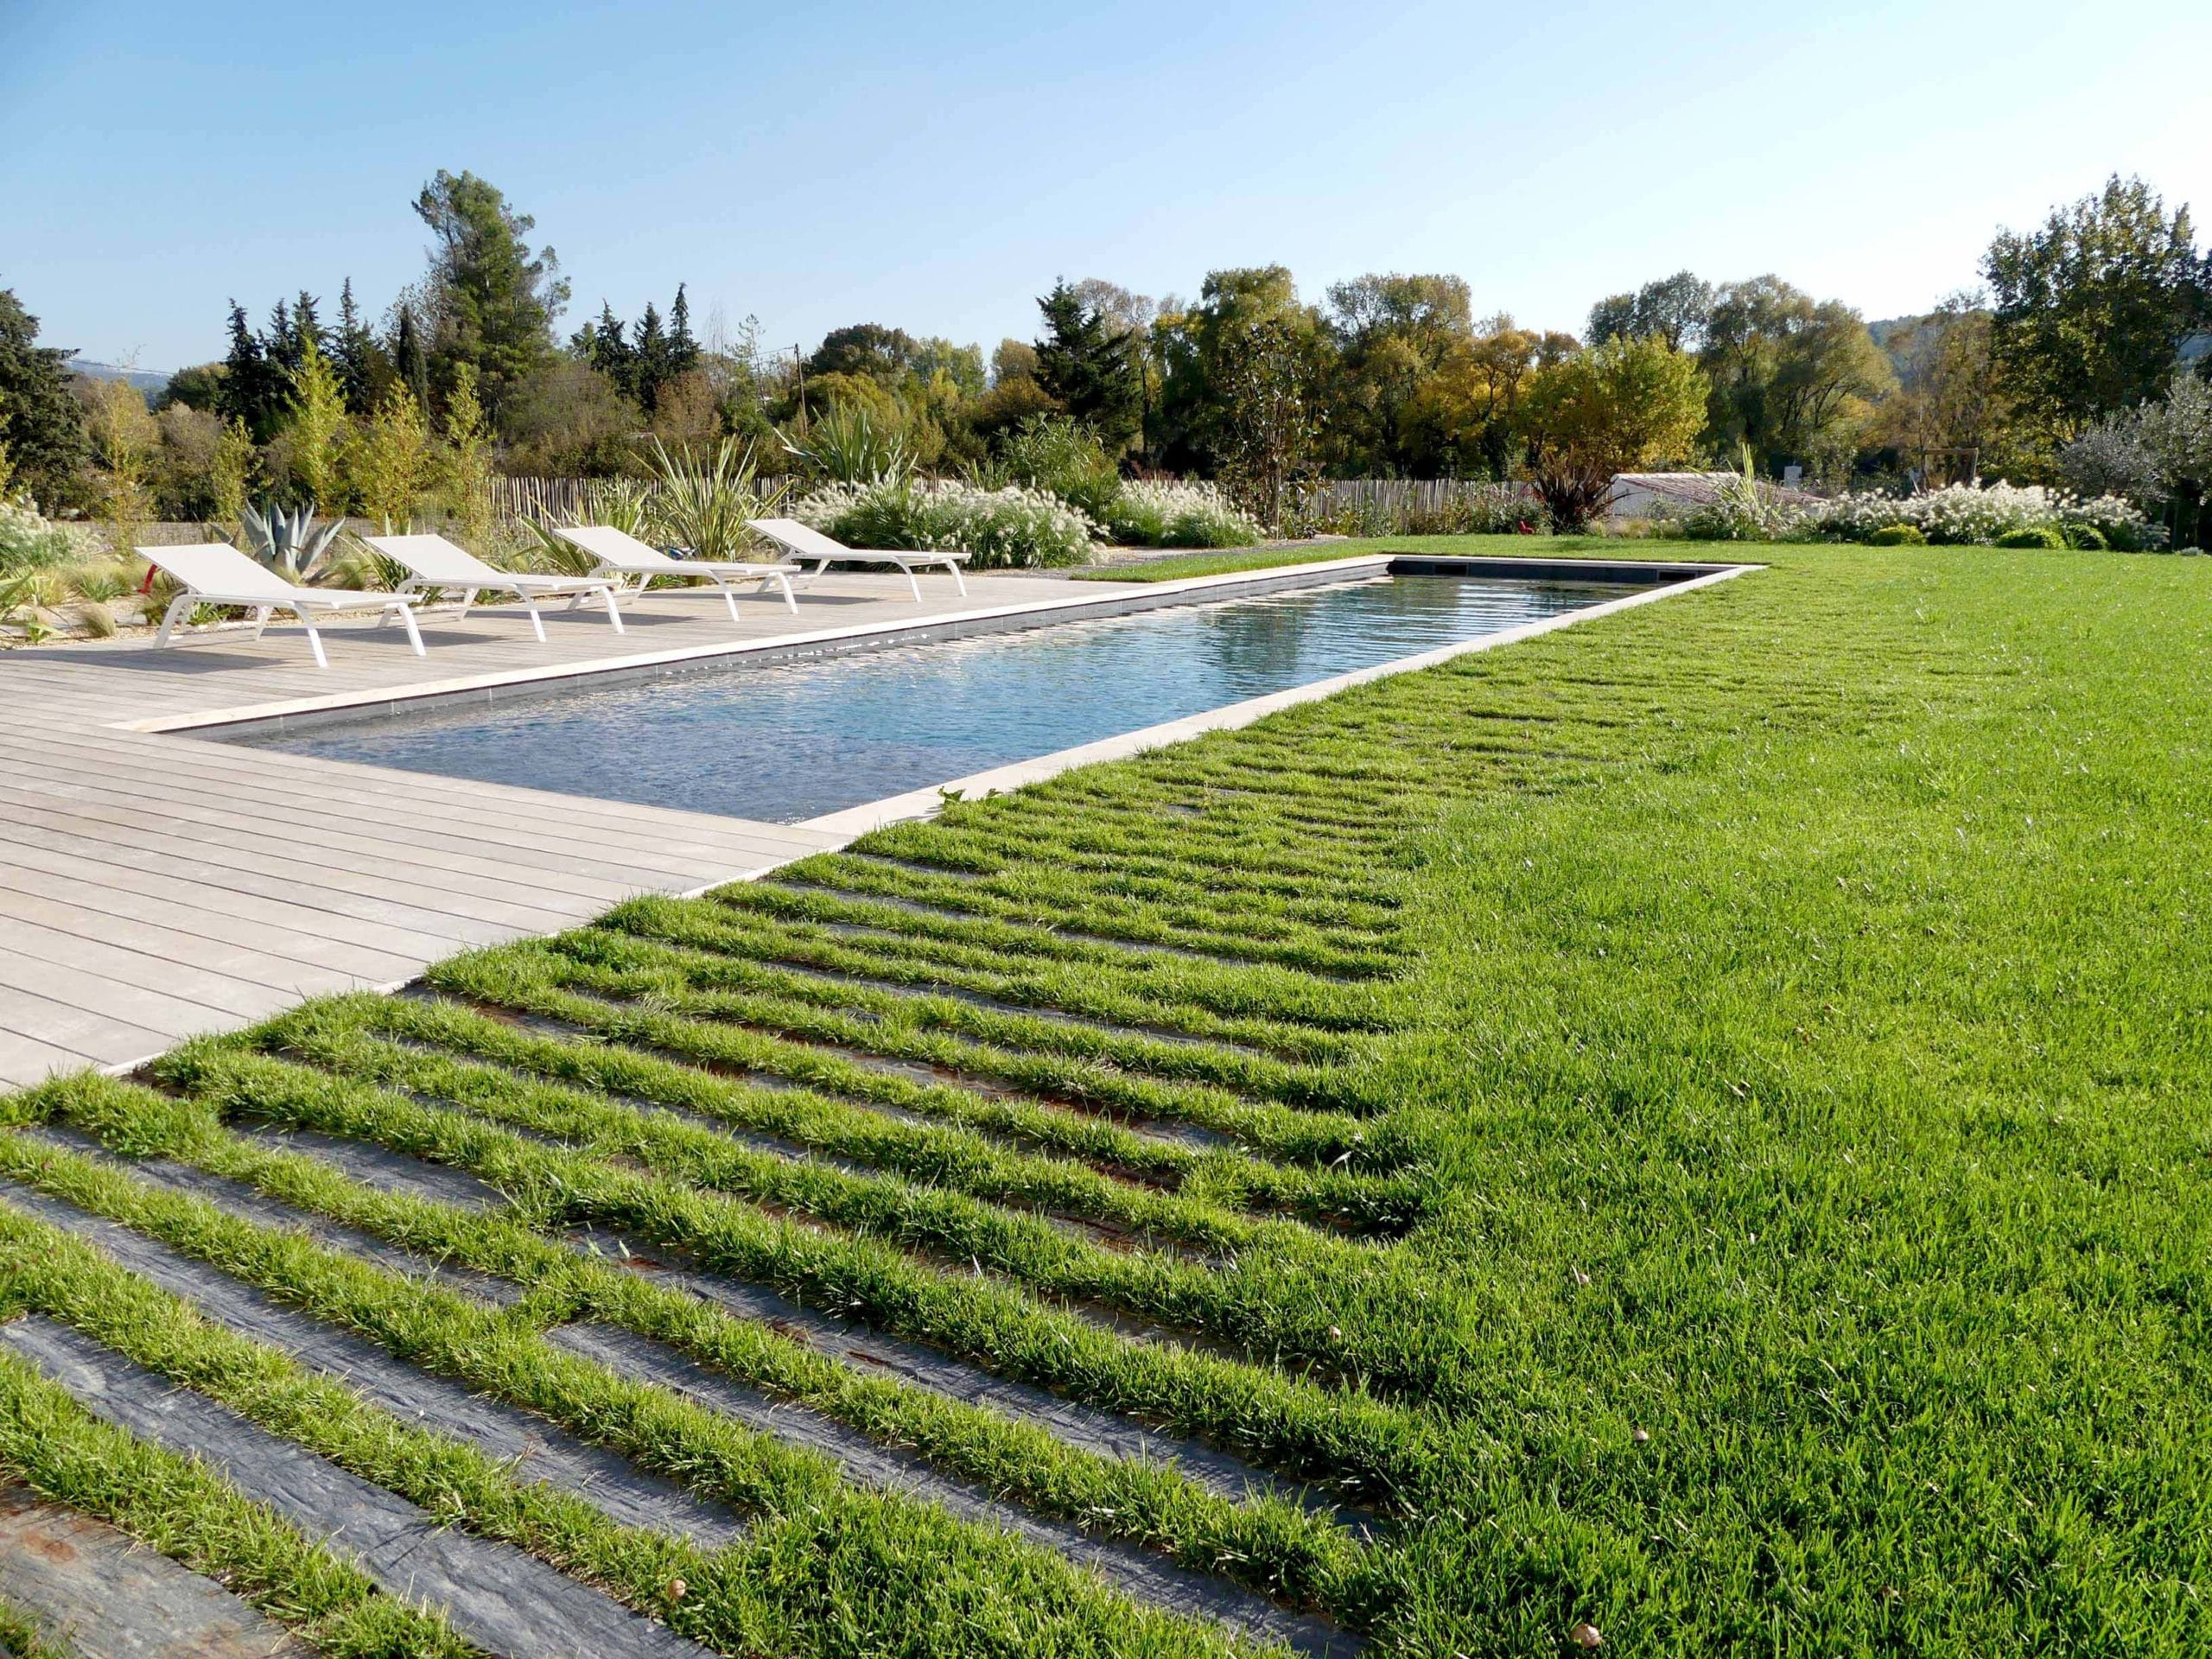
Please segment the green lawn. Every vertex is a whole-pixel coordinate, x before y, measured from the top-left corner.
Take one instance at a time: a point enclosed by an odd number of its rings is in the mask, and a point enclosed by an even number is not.
[[[1129,1606],[1045,1550],[842,1481],[825,1461],[558,1348],[546,1331],[588,1319],[645,1334],[1007,1499],[1365,1634],[1386,1655],[1560,1655],[1585,1620],[1623,1654],[2202,1653],[2212,1551],[2212,1225],[2207,757],[2212,567],[2199,560],[2054,552],[1548,542],[1385,538],[1374,548],[1756,557],[1767,570],[870,837],[857,849],[695,901],[637,900],[574,935],[468,955],[433,973],[438,1000],[339,999],[170,1057],[143,1084],[79,1078],[5,1102],[18,1122],[68,1122],[130,1156],[159,1154],[526,1289],[498,1309],[155,1186],[115,1162],[0,1135],[0,1173],[111,1217],[743,1511],[747,1537],[717,1554],[637,1533],[222,1330],[0,1199],[0,1300],[49,1314],[483,1533],[530,1548],[731,1654],[1189,1654],[1219,1650],[1213,1628]],[[213,1568],[332,1651],[371,1651],[377,1599],[302,1539],[249,1534],[219,1481],[103,1430],[17,1360],[0,1358],[0,1465]],[[560,1239],[588,1226],[1323,1488],[1352,1510],[1227,1497],[1168,1462],[1115,1460],[973,1402],[876,1375]],[[485,1215],[369,1186],[245,1132],[269,1121],[383,1142],[491,1179],[512,1203]]]

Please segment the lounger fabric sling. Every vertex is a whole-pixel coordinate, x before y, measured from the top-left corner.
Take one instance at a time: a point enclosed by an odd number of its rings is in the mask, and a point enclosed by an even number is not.
[[[722,594],[733,621],[739,620],[732,582],[755,581],[763,593],[772,582],[779,585],[788,609],[797,612],[791,578],[801,572],[796,565],[731,560],[677,559],[620,530],[606,526],[556,527],[552,532],[597,559],[593,576],[617,575],[636,580],[635,593],[641,593],[654,577],[703,578]]]
[[[182,546],[137,547],[138,555],[181,583],[182,589],[166,609],[155,643],[157,647],[168,645],[175,623],[199,603],[249,607],[256,612],[254,638],[258,639],[275,610],[292,611],[304,625],[315,663],[326,670],[329,665],[314,617],[351,612],[378,611],[385,620],[396,615],[403,624],[415,655],[426,654],[416,620],[416,598],[397,594],[308,588],[289,582],[227,543],[213,543]]]
[[[963,551],[868,550],[853,550],[794,518],[747,520],[748,527],[772,542],[798,559],[816,561],[814,569],[802,573],[802,582],[817,579],[834,563],[891,563],[898,568],[907,579],[917,603],[923,599],[913,567],[942,567],[953,577],[957,591],[964,597],[966,591],[960,567],[970,556]]]
[[[619,582],[609,578],[501,571],[436,534],[362,537],[368,546],[405,567],[412,575],[397,591],[404,594],[445,591],[461,594],[458,615],[466,616],[480,592],[512,593],[525,606],[537,640],[543,643],[547,637],[538,607],[538,600],[567,598],[569,610],[594,597],[602,602],[615,632],[625,632],[614,595]]]

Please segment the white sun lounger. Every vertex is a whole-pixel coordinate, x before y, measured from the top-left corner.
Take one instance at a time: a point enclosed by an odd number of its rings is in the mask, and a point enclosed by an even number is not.
[[[396,614],[403,623],[415,655],[426,654],[416,619],[416,598],[397,594],[309,588],[289,582],[231,545],[218,543],[181,546],[138,547],[136,552],[182,584],[183,590],[167,607],[155,643],[157,647],[168,645],[175,623],[198,604],[251,607],[255,613],[254,639],[258,639],[275,610],[288,610],[298,616],[305,627],[315,663],[327,670],[328,664],[314,617],[348,612],[380,611],[385,620]]]
[[[917,603],[923,599],[913,566],[942,567],[953,577],[958,592],[964,597],[966,591],[960,567],[970,556],[963,551],[854,550],[804,524],[791,518],[747,520],[747,526],[799,559],[816,561],[814,569],[803,573],[802,582],[810,582],[820,576],[832,563],[889,563],[897,567],[908,580]]]
[[[543,643],[547,638],[537,602],[542,599],[568,598],[570,610],[595,596],[602,601],[615,632],[625,632],[614,595],[619,581],[605,578],[501,571],[436,533],[394,536],[363,536],[362,540],[379,553],[404,566],[412,575],[397,591],[403,594],[448,591],[461,594],[458,615],[466,616],[481,591],[513,593],[527,609],[537,639]]]
[[[791,579],[800,569],[789,563],[674,558],[618,529],[604,526],[556,527],[552,532],[594,557],[599,562],[591,575],[595,577],[619,576],[635,579],[639,594],[656,577],[703,578],[722,594],[733,621],[739,620],[732,582],[756,581],[764,593],[771,582],[779,584],[788,608],[797,611]]]

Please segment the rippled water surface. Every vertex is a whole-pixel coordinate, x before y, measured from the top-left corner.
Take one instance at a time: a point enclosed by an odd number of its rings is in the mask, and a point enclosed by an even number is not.
[[[462,710],[231,740],[326,758],[762,820],[793,822],[1484,635],[1637,591],[1611,584],[1411,575],[1378,578],[779,666],[725,669],[658,680],[632,680],[518,702],[502,711]]]

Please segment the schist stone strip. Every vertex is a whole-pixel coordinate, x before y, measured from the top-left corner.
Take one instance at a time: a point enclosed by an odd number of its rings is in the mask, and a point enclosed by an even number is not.
[[[278,1349],[309,1369],[341,1382],[360,1397],[406,1421],[466,1441],[492,1458],[518,1460],[517,1475],[574,1492],[622,1523],[693,1538],[709,1548],[736,1537],[740,1523],[725,1508],[695,1499],[674,1484],[641,1473],[617,1454],[578,1440],[551,1423],[518,1408],[478,1396],[457,1381],[418,1370],[365,1339],[321,1322],[219,1271],[120,1224],[10,1182],[0,1181],[0,1200],[95,1243],[125,1268],[195,1306],[202,1315],[238,1334]]]
[[[25,1138],[84,1156],[117,1162],[149,1183],[203,1199],[232,1214],[261,1224],[300,1231],[321,1244],[378,1267],[488,1302],[508,1306],[521,1298],[521,1287],[512,1281],[411,1252],[365,1232],[276,1199],[248,1185],[167,1159],[118,1159],[93,1138],[67,1128],[49,1127],[23,1132]]]
[[[1364,1647],[1359,1639],[1319,1620],[1287,1611],[1261,1596],[1216,1581],[1134,1548],[1094,1539],[1074,1526],[1034,1516],[873,1442],[855,1431],[807,1409],[780,1403],[655,1341],[611,1326],[579,1324],[550,1332],[550,1339],[608,1366],[685,1395],[746,1427],[830,1456],[858,1484],[936,1503],[962,1519],[995,1527],[1096,1573],[1123,1592],[1170,1612],[1223,1624],[1256,1641],[1279,1643],[1314,1659],[1347,1659]]]
[[[0,1343],[27,1358],[95,1414],[168,1450],[200,1458],[237,1488],[359,1567],[394,1597],[442,1608],[458,1634],[503,1659],[707,1659],[709,1650],[517,1549],[440,1525],[414,1505],[290,1442],[272,1435],[207,1397],[173,1386],[60,1324],[35,1315],[0,1329]]]
[[[0,1597],[34,1622],[48,1642],[82,1659],[314,1659],[310,1649],[214,1580],[143,1546],[114,1527],[66,1507],[41,1501],[28,1487],[0,1482]]]

